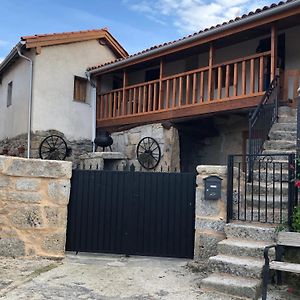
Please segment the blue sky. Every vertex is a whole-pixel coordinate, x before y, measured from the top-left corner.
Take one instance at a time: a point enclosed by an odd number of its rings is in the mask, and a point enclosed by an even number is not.
[[[41,33],[46,33],[92,29],[107,27],[129,53],[133,53],[156,44],[172,40],[227,20],[251,10],[275,2],[268,0],[143,0],[28,0],[0,0],[1,17],[0,22],[0,61],[8,54],[10,50],[19,40],[20,36]]]

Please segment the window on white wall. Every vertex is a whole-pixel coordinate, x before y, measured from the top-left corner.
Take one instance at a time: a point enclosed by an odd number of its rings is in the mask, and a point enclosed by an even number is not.
[[[7,107],[8,107],[12,105],[12,93],[13,87],[13,83],[12,81],[8,83],[7,90]]]
[[[83,102],[84,104],[87,100],[87,80],[88,79],[77,76],[75,76],[74,79],[74,101]]]

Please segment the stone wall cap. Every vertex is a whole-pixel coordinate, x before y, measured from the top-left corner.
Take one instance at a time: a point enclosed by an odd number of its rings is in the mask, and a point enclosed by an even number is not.
[[[96,152],[94,153],[90,153],[84,154],[78,157],[81,159],[93,159],[97,158],[108,159],[120,159],[120,160],[128,158],[123,153],[119,152]]]
[[[31,159],[8,156],[0,156],[0,172],[5,175],[20,177],[32,177],[55,178],[71,178],[72,174],[72,162],[66,161],[49,160],[35,159]]]
[[[205,175],[226,176],[227,174],[227,166],[215,165],[200,165],[195,169],[197,169],[197,173],[201,175]]]

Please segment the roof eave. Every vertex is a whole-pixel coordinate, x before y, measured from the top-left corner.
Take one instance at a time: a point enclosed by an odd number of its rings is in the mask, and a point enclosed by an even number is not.
[[[19,56],[17,48],[19,47],[21,48],[25,48],[25,47],[24,43],[20,42],[16,44],[16,45],[0,64],[0,76],[4,73],[5,69],[11,64],[13,60]]]
[[[261,11],[260,13],[251,15],[246,18],[230,23],[212,29],[193,36],[188,37],[178,41],[171,44],[165,45],[155,49],[137,55],[123,60],[112,63],[108,65],[93,69],[87,69],[88,73],[92,76],[103,73],[109,72],[109,70],[114,69],[122,68],[125,64],[129,64],[136,61],[171,49],[203,39],[223,32],[223,31],[230,30],[242,25],[250,23],[290,10],[300,6],[300,1],[294,1],[269,9],[265,11]]]

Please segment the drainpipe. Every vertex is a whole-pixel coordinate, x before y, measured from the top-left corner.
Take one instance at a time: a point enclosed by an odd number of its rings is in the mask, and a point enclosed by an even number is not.
[[[21,45],[17,45],[17,51],[19,56],[24,59],[28,61],[30,65],[30,69],[29,86],[29,92],[28,111],[28,116],[27,135],[27,156],[28,160],[30,158],[31,142],[31,133],[32,113],[32,92],[33,72],[33,61],[29,58],[25,56],[21,53],[20,46]]]
[[[95,151],[95,145],[94,141],[96,137],[96,87],[95,83],[91,80],[90,74],[91,73],[87,72],[85,74],[92,88],[91,97],[92,119],[91,117],[92,123],[92,138],[93,150],[93,154]]]

